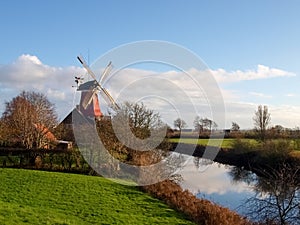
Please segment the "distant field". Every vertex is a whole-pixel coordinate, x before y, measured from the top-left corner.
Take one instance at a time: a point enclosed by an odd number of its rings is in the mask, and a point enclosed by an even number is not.
[[[181,140],[178,138],[174,138],[170,139],[170,142],[179,143],[177,142],[181,141],[181,143],[192,144],[204,145],[204,146],[208,145],[208,141],[210,145],[211,146],[216,146],[222,141],[221,147],[224,148],[231,148],[234,139],[222,139],[224,140],[218,139],[206,139],[188,138],[182,138]]]
[[[235,139],[231,138],[220,140],[222,139],[206,139],[188,138],[182,138],[181,140],[178,138],[173,138],[169,139],[170,142],[177,143],[180,141],[182,142],[180,143],[193,144],[204,145],[204,146],[208,145],[208,141],[210,146],[217,146],[221,140],[222,142],[221,147],[224,148],[232,148],[232,145]],[[293,139],[295,140],[291,140],[291,144],[292,148],[296,151],[300,151],[300,139]],[[257,144],[258,142],[254,139],[242,139],[248,141],[252,144]],[[297,154],[300,159],[300,152],[298,153],[294,153],[296,156]]]
[[[35,171],[16,169],[0,169],[0,220],[2,225],[27,224],[70,224],[74,225],[79,224],[192,224],[190,221],[186,220],[184,216],[170,208],[160,201],[141,192],[135,187],[129,186],[125,186],[112,182],[100,177],[39,171]]]

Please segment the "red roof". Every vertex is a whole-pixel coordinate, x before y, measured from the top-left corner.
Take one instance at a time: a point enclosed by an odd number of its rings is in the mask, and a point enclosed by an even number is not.
[[[37,129],[43,133],[44,137],[45,137],[49,140],[47,141],[51,141],[56,142],[57,140],[53,133],[46,127],[42,124],[34,124],[34,125]]]

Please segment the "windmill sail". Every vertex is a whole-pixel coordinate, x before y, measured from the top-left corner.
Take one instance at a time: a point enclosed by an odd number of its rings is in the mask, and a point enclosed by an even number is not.
[[[111,71],[113,66],[112,67],[112,63],[111,60],[105,69],[99,81],[100,84],[104,81],[106,77],[110,72]]]
[[[86,116],[98,118],[103,116],[103,115],[100,109],[98,97],[97,93],[99,90],[101,94],[104,98],[107,103],[114,109],[119,109],[119,107],[107,90],[101,85],[101,81],[103,81],[111,70],[112,66],[111,61],[105,69],[99,81],[99,83],[96,79],[96,77],[94,73],[89,67],[81,56],[76,57],[87,71],[89,75],[91,75],[94,80],[86,82],[80,85],[77,90],[83,92],[81,93],[80,106],[80,111]]]

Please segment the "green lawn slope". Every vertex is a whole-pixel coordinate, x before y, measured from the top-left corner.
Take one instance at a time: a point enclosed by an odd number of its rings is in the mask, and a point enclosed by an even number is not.
[[[188,221],[183,214],[178,213],[160,201],[140,191],[135,187],[118,184],[100,177],[50,172],[15,169],[0,169],[0,224],[32,224],[96,224],[192,224],[192,222]]]

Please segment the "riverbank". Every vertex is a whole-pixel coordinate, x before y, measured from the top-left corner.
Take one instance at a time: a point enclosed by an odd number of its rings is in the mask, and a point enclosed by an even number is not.
[[[175,151],[179,153],[190,155],[196,157],[202,157],[206,150],[211,151],[217,153],[213,161],[223,164],[230,165],[242,168],[257,173],[261,175],[261,171],[268,171],[280,169],[281,164],[286,164],[297,169],[300,167],[300,154],[298,150],[296,151],[292,149],[289,142],[284,140],[278,140],[272,141],[272,140],[260,143],[252,141],[235,139],[236,140],[228,140],[225,145],[229,145],[229,141],[231,143],[229,148],[210,146],[208,150],[206,145],[201,145],[192,143],[185,143],[171,142],[171,151]]]
[[[218,205],[208,200],[198,198],[188,190],[184,190],[177,184],[169,180],[166,180],[161,182],[154,184],[142,187],[143,190],[155,197],[162,200],[172,207],[184,213],[190,217],[194,221],[198,224],[211,225],[253,225],[253,223],[236,213],[227,208]]]

